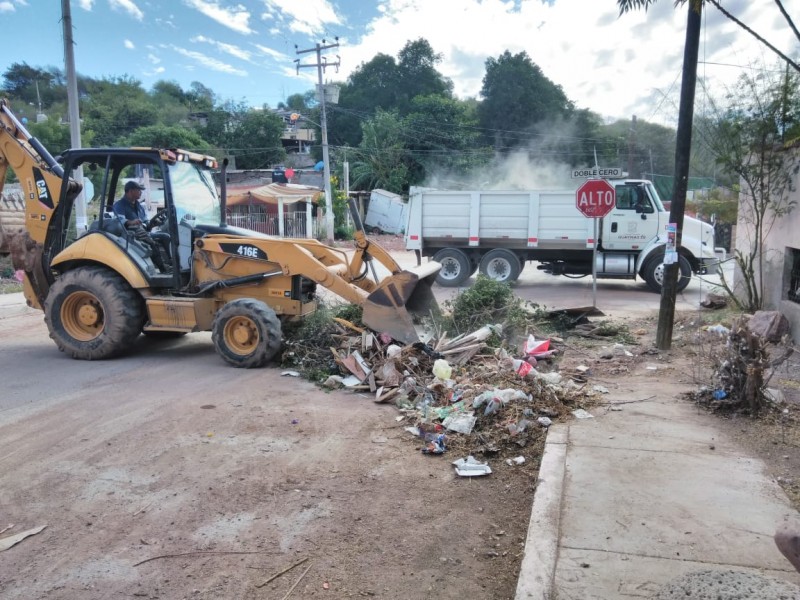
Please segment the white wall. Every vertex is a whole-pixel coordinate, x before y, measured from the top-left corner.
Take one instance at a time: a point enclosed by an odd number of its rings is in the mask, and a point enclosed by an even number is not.
[[[764,244],[765,248],[763,265],[764,273],[763,306],[765,310],[776,310],[784,314],[791,324],[792,336],[795,341],[800,341],[800,304],[786,300],[786,291],[788,284],[788,271],[791,267],[791,258],[786,248],[800,249],[800,174],[796,174],[794,181],[794,191],[789,195],[797,204],[796,208],[789,213],[776,219],[770,228],[764,230]],[[741,193],[735,247],[742,252],[749,252],[752,244],[754,230],[752,220],[747,215],[746,200]],[[734,290],[739,298],[744,298],[742,287],[742,275],[737,265],[734,277],[735,286]]]

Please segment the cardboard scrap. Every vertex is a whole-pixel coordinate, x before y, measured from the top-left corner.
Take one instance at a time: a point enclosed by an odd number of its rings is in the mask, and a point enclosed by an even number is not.
[[[46,524],[42,526],[27,530],[17,534],[0,539],[0,551],[4,551],[7,550],[21,541],[28,537],[39,533],[48,526]]]

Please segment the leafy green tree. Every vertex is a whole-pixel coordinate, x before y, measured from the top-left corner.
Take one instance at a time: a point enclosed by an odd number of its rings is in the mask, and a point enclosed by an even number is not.
[[[408,152],[413,158],[409,165],[410,184],[421,183],[429,175],[438,170],[444,170],[455,175],[462,175],[487,164],[491,157],[491,150],[482,147],[480,134],[474,112],[463,102],[450,97],[432,94],[426,96],[418,95],[411,100],[411,113],[404,118],[402,122]]]
[[[308,113],[315,102],[314,90],[302,94],[293,94],[288,97],[286,101],[278,103],[277,108],[281,110],[290,110],[302,113]]]
[[[541,122],[552,122],[570,115],[573,105],[566,96],[561,87],[549,80],[524,52],[513,55],[506,50],[500,57],[487,59],[481,94],[483,98],[479,110],[481,126],[489,132],[496,150],[503,151],[526,145],[534,125]]]
[[[44,69],[30,66],[26,62],[13,63],[4,71],[2,89],[4,94],[14,99],[36,107],[41,103],[43,109],[47,108],[55,101],[66,98],[66,90],[65,81],[62,71],[54,67]]]
[[[88,96],[82,104],[82,116],[86,130],[93,132],[95,144],[99,146],[119,146],[119,141],[139,127],[151,125],[158,122],[158,110],[138,80],[123,75],[123,77],[104,79],[94,82],[87,88]]]
[[[416,96],[430,96],[435,95],[447,97],[452,97],[452,82],[437,71],[436,66],[441,60],[441,54],[435,53],[427,40],[420,38],[406,44],[398,54],[398,62],[396,70],[396,77],[399,88],[395,106],[401,115],[407,114],[412,108],[411,103]],[[388,105],[382,108],[393,108]]]
[[[602,128],[604,155],[607,165],[623,167],[631,177],[646,177],[651,178],[652,174],[674,174],[675,130],[639,119],[634,122],[630,119],[620,119]]]
[[[199,82],[195,81],[190,84],[190,88],[185,95],[190,109],[196,112],[213,110],[216,100],[216,96],[212,90]]]
[[[230,154],[235,154],[237,168],[244,169],[268,168],[277,163],[283,162],[285,158],[285,152],[282,145],[281,138],[284,128],[284,122],[279,116],[264,107],[263,109],[251,109],[231,115],[231,119],[224,136],[225,142],[224,146]]]
[[[28,128],[29,132],[40,141],[45,148],[54,156],[72,147],[70,133],[70,129],[68,124],[63,124],[54,118],[50,118],[40,123],[29,123]],[[92,140],[88,138],[85,141],[81,140],[83,146],[89,146]]]
[[[181,126],[170,126],[158,124],[138,128],[120,141],[122,146],[136,146],[160,148],[179,148],[204,153],[209,151],[210,145],[196,132]]]
[[[155,83],[150,94],[151,101],[158,109],[158,122],[162,124],[171,126],[177,123],[185,124],[187,127],[189,122],[188,118],[190,111],[190,102],[187,96],[177,82],[161,80]]]
[[[401,194],[407,187],[409,171],[404,140],[405,134],[402,121],[396,112],[379,110],[374,117],[364,122],[362,140],[355,152],[356,157],[351,166],[351,189],[369,190],[379,188]]]

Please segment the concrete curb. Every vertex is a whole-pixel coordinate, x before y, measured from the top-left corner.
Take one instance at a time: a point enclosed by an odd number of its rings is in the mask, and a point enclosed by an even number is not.
[[[515,600],[546,600],[552,597],[560,533],[561,506],[566,472],[566,458],[569,427],[565,424],[552,425],[548,432],[540,467],[521,567],[515,596]]]

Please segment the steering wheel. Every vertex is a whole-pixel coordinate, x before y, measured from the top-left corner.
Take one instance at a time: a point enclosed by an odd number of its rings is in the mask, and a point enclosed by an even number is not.
[[[149,231],[154,227],[163,225],[167,219],[167,213],[165,208],[160,208],[156,213],[149,221],[147,229]]]

